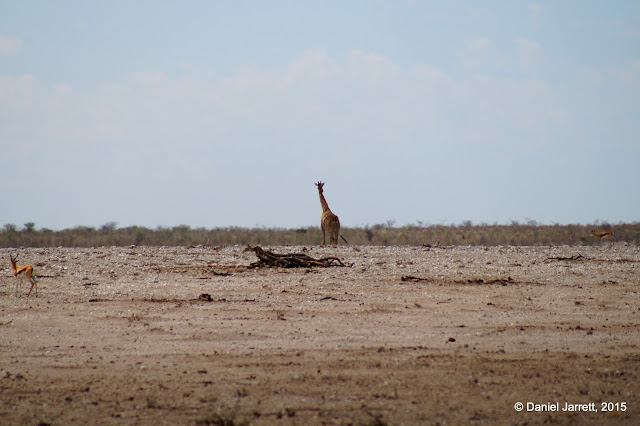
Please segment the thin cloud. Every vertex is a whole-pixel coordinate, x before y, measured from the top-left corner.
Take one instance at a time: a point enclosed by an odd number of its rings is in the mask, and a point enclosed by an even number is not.
[[[521,69],[526,72],[535,70],[542,62],[542,51],[540,46],[537,42],[520,38],[517,38],[515,42],[520,62]]]
[[[530,3],[527,7],[530,13],[533,18],[538,18],[542,13],[542,7],[540,4],[536,3]]]
[[[624,34],[629,37],[631,37],[635,38],[640,37],[640,29],[638,28],[631,28],[633,29],[626,30]]]
[[[15,37],[10,36],[8,37],[0,37],[0,55],[5,57],[12,56],[16,54],[21,50],[23,43],[22,39]]]
[[[493,48],[493,41],[485,37],[474,36],[465,38],[465,45],[464,49],[458,50],[457,55],[466,69],[472,72],[477,71],[485,64],[488,53]]]

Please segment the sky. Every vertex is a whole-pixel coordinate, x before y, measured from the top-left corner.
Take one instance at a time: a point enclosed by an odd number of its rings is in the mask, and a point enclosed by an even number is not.
[[[640,222],[640,1],[422,1],[418,0],[286,1],[31,1],[0,0],[0,214],[0,225],[34,223],[36,228],[60,229],[116,223],[118,227],[296,227],[319,226],[321,211],[315,182],[323,180],[325,198],[344,226],[482,223],[495,224],[534,221],[543,225]]]

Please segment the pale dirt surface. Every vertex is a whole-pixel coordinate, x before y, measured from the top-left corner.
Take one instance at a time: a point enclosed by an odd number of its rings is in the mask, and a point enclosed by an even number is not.
[[[354,266],[313,269],[246,269],[257,258],[240,247],[159,247],[0,250],[3,269],[0,278],[0,424],[422,424],[531,424],[548,423],[605,424],[640,424],[640,247],[604,244],[599,247],[310,247],[306,253],[314,257],[336,256]],[[25,297],[29,287],[24,283],[18,298],[8,262],[9,252],[19,252],[21,263],[32,263],[40,276],[38,297]],[[516,412],[515,403],[559,404],[559,412]],[[598,412],[563,412],[564,404],[593,403]],[[301,252],[304,247],[264,247],[279,253]],[[602,403],[614,403],[612,412],[602,412]],[[202,293],[210,294],[212,301],[197,300]],[[414,276],[425,280],[403,281],[402,276]]]

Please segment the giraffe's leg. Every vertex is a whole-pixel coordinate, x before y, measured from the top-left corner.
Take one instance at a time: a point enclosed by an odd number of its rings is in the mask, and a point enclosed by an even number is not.
[[[322,244],[320,245],[324,246],[326,242],[326,232],[324,228],[325,227],[322,227],[322,231],[323,237]]]

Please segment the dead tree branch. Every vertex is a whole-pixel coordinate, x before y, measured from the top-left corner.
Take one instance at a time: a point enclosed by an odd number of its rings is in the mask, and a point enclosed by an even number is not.
[[[353,265],[344,264],[338,257],[328,257],[316,259],[302,253],[297,253],[279,254],[265,250],[258,246],[252,247],[248,245],[244,252],[254,251],[259,260],[250,264],[249,268],[266,267],[274,267],[291,268],[302,267],[306,268],[317,267],[329,267],[333,266],[350,267]]]

